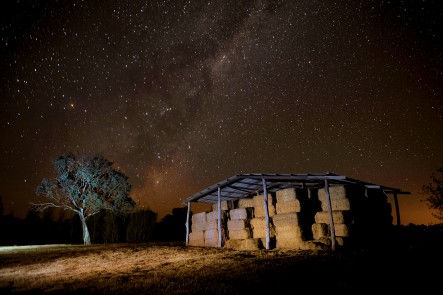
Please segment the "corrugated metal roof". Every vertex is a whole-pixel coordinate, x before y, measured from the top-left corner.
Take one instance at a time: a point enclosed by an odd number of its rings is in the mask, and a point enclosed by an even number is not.
[[[218,189],[220,186],[221,192],[221,200],[237,200],[254,196],[263,192],[263,187],[262,180],[266,180],[267,190],[268,194],[283,189],[291,187],[298,188],[323,188],[326,179],[331,186],[348,184],[359,185],[371,189],[382,189],[385,193],[406,194],[410,194],[400,189],[393,188],[367,182],[328,172],[322,173],[292,174],[279,174],[259,173],[241,174],[235,175],[219,182],[204,189],[185,199],[183,202],[184,206],[189,202],[214,203],[218,202]]]

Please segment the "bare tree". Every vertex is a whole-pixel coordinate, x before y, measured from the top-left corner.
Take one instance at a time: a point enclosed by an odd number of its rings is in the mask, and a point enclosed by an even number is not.
[[[443,167],[437,169],[438,174],[432,173],[430,177],[430,183],[423,186],[424,193],[428,194],[428,197],[424,200],[427,204],[429,209],[433,209],[436,210],[436,213],[432,213],[433,216],[438,219],[443,221]]]
[[[135,202],[129,197],[131,186],[128,181],[128,177],[122,173],[113,169],[113,163],[100,156],[80,155],[69,153],[57,157],[54,161],[54,167],[55,175],[53,179],[44,178],[36,190],[36,194],[43,197],[48,202],[33,203],[31,209],[38,211],[42,211],[48,208],[61,208],[75,212],[79,217],[82,224],[83,236],[84,244],[91,244],[91,241],[86,221],[90,217],[100,212],[100,210],[108,210],[114,213],[121,213],[128,212],[135,206]]]

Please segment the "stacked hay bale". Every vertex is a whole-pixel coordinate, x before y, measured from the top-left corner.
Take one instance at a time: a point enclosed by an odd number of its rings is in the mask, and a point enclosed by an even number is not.
[[[305,246],[302,224],[303,219],[301,212],[302,191],[299,191],[299,196],[297,195],[297,191],[293,188],[287,188],[276,192],[276,215],[273,216],[273,224],[275,228],[276,236],[276,247],[284,249],[303,249]]]
[[[252,198],[253,212],[254,213],[253,218],[249,221],[252,229],[252,237],[257,238],[262,240],[262,244],[265,244],[266,232],[266,222],[264,206],[264,195],[257,195]],[[274,200],[271,194],[268,194],[267,198],[268,204],[269,227],[270,233],[270,238],[275,238],[275,231],[274,227],[272,223],[272,218],[276,213],[276,209]]]
[[[261,248],[261,243],[260,239],[256,238],[252,238],[252,230],[250,225],[250,221],[253,213],[253,207],[249,207],[245,208],[238,208],[229,210],[229,215],[230,219],[228,220],[227,225],[229,236],[229,240],[226,241],[225,247],[234,249],[239,250],[257,250]],[[238,202],[242,205],[251,205],[246,202]]]
[[[213,211],[206,213],[206,223],[205,230],[204,234],[205,240],[204,239],[205,246],[214,247],[218,247],[219,243],[219,235],[218,222],[219,218],[218,205],[217,203],[212,205]],[[233,207],[232,202],[228,201],[222,201],[221,204],[221,210],[220,215],[221,219],[222,241],[222,246],[226,242],[227,238],[227,225],[226,227],[228,216],[228,209]]]
[[[191,231],[189,234],[189,245],[192,246],[205,246],[205,240],[206,218],[206,212],[201,212],[199,213],[193,214],[191,220]]]
[[[339,246],[344,246],[349,235],[349,228],[352,221],[350,194],[344,185],[334,186],[329,187],[329,191],[332,213],[332,217],[334,225],[336,241]],[[328,245],[331,243],[330,238],[331,233],[330,228],[329,215],[329,211],[326,193],[324,189],[318,189],[318,198],[321,203],[321,207],[322,211],[317,212],[315,215],[315,222],[312,226],[313,238],[315,240]]]

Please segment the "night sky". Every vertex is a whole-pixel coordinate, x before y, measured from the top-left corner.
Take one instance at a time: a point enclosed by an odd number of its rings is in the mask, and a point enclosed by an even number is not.
[[[52,176],[52,161],[62,153],[77,152],[103,155],[128,176],[133,188],[131,195],[138,203],[158,213],[160,218],[182,204],[183,199],[214,183],[239,173],[311,173],[327,171],[416,193],[399,197],[402,223],[430,224],[438,222],[421,200],[421,187],[428,182],[430,174],[443,164],[443,10],[441,1],[312,1],[135,1],[19,1],[1,0],[0,89],[0,190],[6,213],[24,217],[30,203],[36,199],[35,188],[42,178]]]

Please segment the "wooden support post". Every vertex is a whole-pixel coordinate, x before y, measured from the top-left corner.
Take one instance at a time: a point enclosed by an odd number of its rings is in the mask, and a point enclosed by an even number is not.
[[[396,193],[394,193],[393,196],[394,196],[394,200],[396,215],[396,219],[397,225],[398,225],[402,224],[400,222],[400,213],[399,208],[398,197]]]
[[[266,182],[264,178],[262,178],[263,187],[264,201],[264,208],[266,227],[266,244],[265,246],[268,251],[270,247],[270,245],[269,247],[270,241],[270,236],[269,219],[268,204],[267,191],[267,187]]]
[[[330,226],[330,230],[331,246],[332,251],[334,251],[336,250],[335,229],[333,219],[332,208],[330,196],[329,191],[329,186],[328,181],[326,178],[324,181],[324,187],[326,198],[328,209],[328,214]]]
[[[221,189],[222,188],[218,187],[218,247],[221,247],[222,245],[222,236],[221,219]]]
[[[190,209],[190,205],[191,207],[190,203],[192,202],[188,202],[187,205],[187,210],[186,225],[185,223],[186,229],[186,247],[189,243],[189,225]]]

